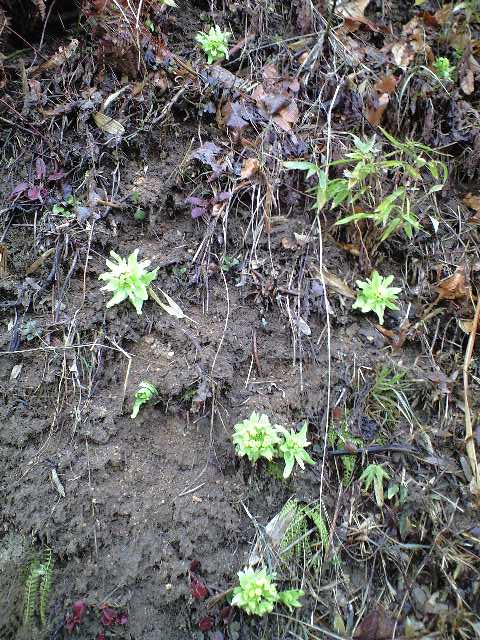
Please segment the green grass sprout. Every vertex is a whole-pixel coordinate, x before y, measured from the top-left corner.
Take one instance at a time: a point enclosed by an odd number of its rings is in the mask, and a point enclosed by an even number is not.
[[[110,271],[100,275],[99,279],[108,282],[101,290],[111,292],[114,294],[107,304],[107,309],[118,304],[127,299],[132,303],[139,315],[142,313],[142,308],[143,304],[148,298],[148,288],[151,282],[157,277],[158,267],[149,273],[146,268],[151,264],[151,260],[144,260],[138,263],[138,248],[125,259],[121,257],[112,250],[110,254],[114,261],[106,260],[106,264]]]

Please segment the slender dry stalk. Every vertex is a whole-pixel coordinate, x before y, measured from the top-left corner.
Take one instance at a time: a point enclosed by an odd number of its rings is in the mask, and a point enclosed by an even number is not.
[[[470,484],[470,488],[473,494],[480,497],[480,472],[476,455],[475,442],[473,434],[472,420],[469,401],[469,381],[468,372],[471,362],[480,315],[480,297],[479,295],[475,311],[464,361],[463,372],[464,402],[465,424],[465,435],[466,449],[473,476]]]

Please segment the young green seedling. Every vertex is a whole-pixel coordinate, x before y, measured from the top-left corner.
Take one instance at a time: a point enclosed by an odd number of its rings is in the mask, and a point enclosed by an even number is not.
[[[274,581],[276,577],[271,574],[267,574],[266,569],[255,570],[250,567],[238,573],[239,585],[233,589],[233,595],[232,604],[242,609],[249,615],[253,615],[262,616],[271,612],[276,604],[280,602],[286,606],[291,610],[296,607],[300,607],[299,598],[305,594],[300,590],[290,590],[278,592]]]
[[[271,461],[277,453],[277,447],[281,440],[278,436],[276,430],[272,425],[268,417],[264,414],[257,414],[254,410],[250,417],[234,426],[234,434],[232,439],[235,446],[237,455],[241,457],[247,456],[250,461],[254,463],[261,458],[265,458]]]
[[[138,414],[140,409],[142,405],[148,402],[158,394],[156,387],[152,384],[146,381],[142,381],[139,386],[134,396],[134,405],[133,403],[131,418],[135,419]]]
[[[365,491],[369,491],[371,484],[373,483],[375,498],[378,506],[382,507],[384,503],[384,495],[383,484],[384,480],[389,479],[389,476],[383,468],[382,465],[376,464],[369,464],[360,476],[360,481],[363,482],[364,488]]]
[[[449,59],[444,57],[437,57],[433,63],[432,67],[434,71],[438,78],[445,80],[452,80],[452,74],[454,69],[451,65]]]
[[[229,58],[228,46],[228,42],[232,34],[227,31],[223,32],[217,24],[213,27],[211,27],[208,33],[198,32],[195,39],[200,45],[203,51],[207,56],[207,63],[210,64]]]
[[[392,275],[385,277],[381,276],[377,271],[373,271],[372,276],[365,281],[357,281],[356,283],[360,290],[358,293],[356,301],[352,306],[353,309],[359,308],[364,314],[372,311],[377,314],[380,324],[384,323],[384,313],[386,308],[394,310],[399,309],[395,302],[402,288],[394,287],[389,287],[395,277]]]
[[[137,259],[139,250],[137,249],[126,259],[121,257],[113,251],[110,252],[111,257],[117,262],[106,260],[106,264],[110,271],[100,275],[99,279],[108,282],[101,290],[112,292],[113,296],[106,305],[109,308],[127,299],[128,298],[135,308],[139,316],[142,312],[143,303],[148,299],[148,288],[151,282],[157,277],[158,267],[149,273],[146,268],[151,264],[151,260],[144,260],[139,263]]]
[[[278,448],[281,456],[284,458],[285,465],[283,476],[286,480],[291,474],[296,461],[303,470],[305,467],[304,463],[311,464],[316,464],[304,449],[312,443],[307,441],[307,423],[305,422],[302,428],[299,432],[295,432],[293,429],[289,431],[282,426],[276,425],[275,428],[283,439]]]

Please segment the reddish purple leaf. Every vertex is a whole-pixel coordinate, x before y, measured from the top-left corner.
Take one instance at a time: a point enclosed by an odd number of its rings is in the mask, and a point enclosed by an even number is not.
[[[64,623],[64,627],[66,631],[71,632],[69,633],[73,632],[78,625],[78,623],[72,614],[66,616]]]
[[[192,205],[201,207],[205,207],[208,205],[209,201],[198,197],[192,196],[185,198],[185,203]],[[192,561],[195,562],[199,562],[197,561]]]
[[[116,621],[117,624],[122,625],[127,625],[129,620],[129,616],[127,611],[123,611],[123,612],[118,613]]]
[[[197,572],[199,571],[201,567],[201,562],[195,559],[191,561],[190,567],[190,571],[193,572]],[[199,204],[197,203],[191,203],[194,204]]]
[[[234,607],[228,605],[223,607],[220,611],[220,616],[225,626],[231,623],[234,617],[235,611]]]
[[[72,606],[73,617],[74,616],[79,622],[85,613],[87,608],[87,607],[86,603],[82,600],[77,600],[79,601],[74,602]]]
[[[214,625],[214,621],[212,617],[208,616],[206,616],[199,621],[198,626],[201,631],[208,631],[212,629]]]
[[[37,158],[36,163],[36,173],[37,179],[41,180],[45,177],[46,173],[46,167],[45,163],[42,158]]]
[[[204,583],[197,579],[196,577],[192,576],[190,582],[190,588],[192,597],[197,600],[203,600],[208,594],[208,590]]]
[[[115,610],[111,608],[107,607],[102,610],[102,613],[100,623],[106,627],[110,627],[115,624],[116,624],[117,620],[117,614]]]
[[[232,195],[232,192],[219,192],[214,199],[215,202],[222,202],[226,201],[230,199]]]
[[[27,196],[31,201],[40,200],[41,200],[41,192],[40,187],[36,186],[31,186],[28,190],[27,192]]]
[[[205,208],[199,207],[194,207],[191,212],[191,215],[192,219],[196,219],[203,216],[203,215],[207,213],[207,211]]]
[[[106,640],[105,632],[103,630],[99,632],[96,638],[96,640]]]
[[[10,197],[14,197],[20,195],[25,191],[26,191],[29,186],[30,185],[26,182],[21,182],[23,183],[18,184],[13,190],[10,195]]]

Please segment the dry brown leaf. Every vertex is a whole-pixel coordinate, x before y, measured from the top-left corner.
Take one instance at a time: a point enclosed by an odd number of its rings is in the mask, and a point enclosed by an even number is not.
[[[388,93],[383,93],[385,94],[381,94],[375,102],[373,106],[367,109],[367,119],[370,124],[375,127],[379,126],[382,119],[384,113],[390,101]]]
[[[474,73],[470,68],[465,71],[465,75],[461,78],[460,84],[462,91],[467,95],[471,95],[474,91]]]
[[[346,282],[336,275],[329,272],[323,267],[323,280],[328,287],[337,293],[351,299],[355,299],[357,294],[350,288]],[[310,265],[310,272],[313,278],[322,281],[322,273],[319,268],[314,265]]]
[[[251,177],[258,172],[260,165],[258,158],[247,158],[243,163],[241,174],[241,179],[247,179]]]
[[[342,26],[342,30],[347,33],[352,33],[356,31],[363,25],[372,31],[378,33],[389,33],[389,30],[387,28],[377,24],[366,18],[361,16],[357,16],[355,17],[344,17],[344,22]]]
[[[388,94],[388,95],[392,94],[395,90],[398,82],[397,78],[393,75],[388,75],[383,77],[374,85],[374,89],[380,94]]]
[[[94,120],[97,127],[101,129],[107,133],[118,136],[125,134],[125,129],[122,124],[118,121],[100,112],[95,112],[92,114]]]
[[[471,319],[459,319],[457,320],[458,324],[461,329],[465,334],[470,335],[472,331],[473,327],[473,322],[474,322],[473,318]],[[480,330],[480,327],[477,326],[477,334]]]
[[[360,245],[349,243],[336,242],[336,246],[348,252],[357,257],[359,257],[361,253]]]
[[[436,286],[436,290],[441,299],[451,300],[455,300],[467,297],[470,293],[470,289],[466,281],[465,267],[462,266],[457,268],[454,274],[440,281]]]
[[[54,54],[50,59],[36,67],[32,69],[31,75],[34,76],[44,71],[53,69],[58,67],[65,63],[75,52],[78,47],[79,43],[78,39],[73,39],[68,45],[67,47],[60,47],[57,53]]]
[[[364,617],[354,634],[354,638],[357,640],[388,640],[393,637],[396,625],[394,620],[385,612],[382,610],[373,610]]]
[[[463,201],[467,206],[475,211],[475,212],[480,213],[480,195],[473,195],[472,193],[468,193],[463,199]]]
[[[340,6],[337,6],[336,13],[341,16],[345,18],[356,18],[364,16],[364,12],[371,0],[348,0],[340,4]]]
[[[296,250],[298,247],[297,243],[294,237],[288,236],[286,236],[282,238],[281,243],[283,248],[289,250]]]

